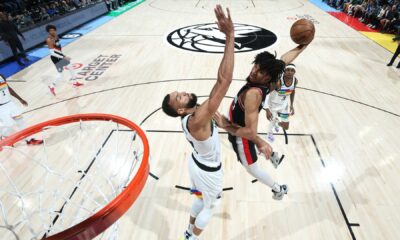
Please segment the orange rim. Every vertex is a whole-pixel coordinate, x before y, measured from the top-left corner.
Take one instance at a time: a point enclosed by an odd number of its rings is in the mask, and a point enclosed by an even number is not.
[[[34,125],[12,135],[0,141],[0,148],[6,146],[11,146],[15,143],[27,137],[42,131],[43,128],[49,126],[57,126],[80,121],[107,121],[111,120],[115,122],[123,125],[135,131],[140,137],[144,146],[144,150],[141,164],[137,173],[133,179],[123,191],[114,199],[108,204],[92,216],[80,223],[52,236],[43,238],[47,240],[84,240],[91,239],[103,232],[120,218],[133,204],[140,194],[145,184],[149,174],[149,166],[148,162],[149,154],[149,146],[147,138],[143,130],[138,125],[127,119],[118,116],[107,114],[91,113],[89,114],[79,114],[58,118]]]

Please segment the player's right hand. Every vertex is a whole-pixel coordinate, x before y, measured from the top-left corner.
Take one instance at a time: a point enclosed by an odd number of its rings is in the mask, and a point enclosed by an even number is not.
[[[69,57],[65,57],[63,58],[67,61],[70,61],[72,59]]]

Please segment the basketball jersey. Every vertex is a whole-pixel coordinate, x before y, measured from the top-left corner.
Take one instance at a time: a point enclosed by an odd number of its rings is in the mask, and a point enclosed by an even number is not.
[[[55,39],[53,38],[49,38],[55,41],[54,42],[55,46],[54,44],[54,49],[60,52],[62,51],[62,47],[60,41],[60,39],[59,38]]]
[[[258,108],[259,113],[261,110],[266,97],[269,93],[270,91],[269,87],[263,86],[258,84],[248,83],[242,87],[235,98],[232,102],[230,107],[229,114],[230,121],[243,127],[245,126],[245,114],[244,103],[242,103],[241,96],[243,93],[252,88],[255,88],[259,90],[260,94],[262,94],[262,100],[259,107]]]
[[[0,76],[0,104],[4,104],[10,102],[11,100],[11,96],[9,91],[7,82],[5,78],[1,75]]]
[[[190,114],[182,118],[182,127],[185,134],[186,138],[193,147],[193,156],[201,163],[209,167],[216,167],[220,166],[221,162],[220,151],[220,142],[216,125],[214,121],[210,121],[211,127],[211,134],[209,138],[203,141],[196,140],[191,134],[188,128],[188,121],[191,115]]]
[[[64,56],[62,52],[62,48],[61,45],[60,40],[59,38],[55,39],[50,37],[47,37],[54,41],[54,49],[53,49],[56,54],[61,56],[59,57],[58,57],[51,55],[51,60],[52,60],[54,64],[58,63],[63,57]]]
[[[284,79],[282,74],[281,81],[281,86],[278,90],[271,92],[269,99],[269,107],[271,110],[282,107],[288,106],[290,96],[293,92],[295,88],[295,85],[296,79],[293,75],[292,83],[290,86],[286,86]]]

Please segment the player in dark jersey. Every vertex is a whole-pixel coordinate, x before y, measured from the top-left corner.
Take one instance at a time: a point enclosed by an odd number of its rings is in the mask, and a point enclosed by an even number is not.
[[[282,160],[277,152],[273,152],[272,148],[267,142],[257,135],[258,121],[258,116],[264,102],[271,91],[275,90],[280,77],[284,70],[285,65],[293,61],[306,47],[306,45],[301,45],[285,53],[279,61],[276,56],[268,52],[264,52],[257,54],[253,63],[253,67],[247,79],[247,83],[241,88],[230,106],[228,119],[218,114],[216,118],[218,125],[228,131],[230,141],[238,159],[250,174],[272,189],[274,199],[281,200],[288,191],[287,185],[280,185],[273,180],[267,173],[259,168],[257,164],[258,157],[256,147],[268,160],[269,158],[276,169]]]
[[[57,75],[54,79],[52,83],[48,86],[50,91],[54,96],[56,95],[55,91],[55,87],[58,81],[62,79],[62,73],[65,67],[67,67],[69,71],[71,76],[70,81],[74,81],[73,86],[78,87],[82,86],[83,84],[77,81],[72,65],[70,62],[71,58],[64,55],[62,52],[61,44],[54,25],[46,25],[46,30],[49,34],[46,40],[46,42],[49,48],[52,62],[54,63],[57,69]]]

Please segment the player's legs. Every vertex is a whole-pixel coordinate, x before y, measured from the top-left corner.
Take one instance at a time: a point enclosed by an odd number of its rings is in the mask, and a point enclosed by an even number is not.
[[[210,172],[200,169],[198,165],[194,161],[190,155],[189,160],[189,173],[191,178],[192,184],[192,188],[197,190],[202,194],[196,196],[199,198],[194,201],[191,209],[188,229],[186,230],[185,235],[186,239],[191,239],[189,240],[197,239],[207,225],[211,218],[213,214],[214,210],[219,204],[221,196],[223,185],[223,175],[222,168],[216,171]]]
[[[11,117],[16,124],[18,131],[20,131],[26,128],[28,126],[27,125],[23,117],[21,109],[13,102],[11,102],[7,104],[9,108],[9,112]],[[28,145],[38,145],[43,143],[43,140],[37,140],[32,137],[27,137],[25,139]]]
[[[282,186],[285,186],[286,188],[288,187],[284,185],[280,185],[272,179],[268,173],[260,168],[257,163],[258,158],[256,152],[255,145],[250,141],[246,139],[233,136],[229,134],[229,139],[233,147],[238,159],[244,167],[248,173],[257,179],[257,180],[271,188],[274,194],[282,191]],[[277,152],[273,152],[271,158],[271,163],[272,159],[276,159],[280,161],[279,156]],[[279,162],[276,164],[278,165],[281,163]]]
[[[270,110],[272,114],[272,119],[269,124],[268,128],[268,132],[267,137],[268,141],[273,142],[274,140],[273,129],[276,128],[278,122],[277,115],[277,111],[275,110]]]
[[[55,90],[55,88],[59,81],[62,79],[63,67],[61,61],[63,60],[57,61],[59,62],[54,62],[55,60],[52,59],[55,65],[57,70],[57,72],[53,79],[53,80],[48,86],[48,87],[50,91],[54,96],[56,95]]]

